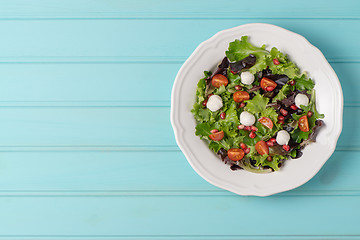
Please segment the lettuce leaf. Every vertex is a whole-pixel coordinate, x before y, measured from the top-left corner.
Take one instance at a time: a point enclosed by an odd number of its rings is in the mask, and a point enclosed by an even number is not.
[[[308,139],[309,134],[313,133],[312,132],[310,129],[308,132],[305,132],[301,131],[298,127],[291,132],[291,136],[294,141],[298,143],[302,142],[304,140]]]
[[[294,78],[295,82],[295,85],[296,89],[301,91],[306,90],[311,90],[313,89],[315,85],[313,81],[309,78],[307,78],[306,74],[302,74],[300,77],[296,77]]]
[[[196,102],[195,102],[192,110],[190,111],[193,113],[195,118],[198,122],[202,122],[209,121],[212,115],[212,114],[207,108],[203,108],[202,103],[205,99],[206,81],[207,78],[211,76],[211,72],[205,71],[204,72],[204,78],[200,79],[197,85],[196,94]]]
[[[288,76],[291,79],[297,76],[299,76],[300,72],[300,70],[294,63],[289,60],[288,56],[282,53],[275,47],[273,47],[270,52],[270,55],[267,56],[267,66],[271,69],[273,74],[284,74]],[[280,64],[276,65],[273,63],[273,59],[275,59],[279,60]]]
[[[280,160],[285,159],[286,159],[286,156],[279,155],[275,155],[273,156],[272,157],[272,161],[268,161],[266,160],[261,163],[262,166],[268,166],[274,169],[274,171],[278,171],[279,169],[278,165],[279,165]]]
[[[227,56],[230,62],[235,62],[239,61],[248,56],[251,54],[255,55],[258,58],[265,55],[269,54],[269,53],[265,48],[265,44],[261,47],[257,47],[248,42],[248,36],[243,36],[242,35],[241,40],[237,39],[229,44],[229,48],[226,52],[226,56]]]
[[[213,129],[211,125],[207,123],[199,123],[196,127],[195,135],[202,137],[207,137],[211,134],[211,130]]]
[[[268,103],[269,99],[265,97],[260,94],[258,94],[254,96],[253,99],[244,101],[247,104],[245,108],[247,111],[253,114],[258,117],[259,117],[259,113],[263,112],[266,108],[266,106]]]
[[[235,102],[233,101],[232,101],[230,106],[228,110],[224,113],[226,113],[226,118],[224,120],[220,120],[220,121],[229,122],[237,124],[239,124],[239,118],[237,112],[237,106]]]

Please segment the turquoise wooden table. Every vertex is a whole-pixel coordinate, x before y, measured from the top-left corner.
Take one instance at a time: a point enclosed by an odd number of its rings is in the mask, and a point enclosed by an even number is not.
[[[360,239],[360,107],[360,1],[265,1],[177,1],[53,0],[0,0],[0,239],[223,239]],[[242,197],[212,186],[194,172],[177,146],[170,123],[170,100],[172,84],[179,68],[200,42],[204,41],[220,30],[252,22],[271,23],[301,34],[322,51],[340,78],[344,94],[344,128],[335,152],[322,169],[312,180],[297,189],[269,197]]]

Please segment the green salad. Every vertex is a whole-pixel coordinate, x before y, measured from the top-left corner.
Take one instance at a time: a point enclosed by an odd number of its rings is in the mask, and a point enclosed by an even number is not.
[[[314,82],[304,73],[284,54],[274,47],[270,51],[266,50],[265,45],[258,47],[249,43],[247,35],[230,43],[226,56],[218,66],[217,70],[213,73],[209,71],[204,72],[205,77],[199,80],[196,91],[196,101],[191,111],[197,122],[195,134],[208,143],[210,149],[219,155],[220,159],[230,166],[231,170],[242,169],[257,173],[265,173],[277,171],[284,165],[285,160],[292,158],[298,158],[302,156],[302,149],[308,144],[315,141],[318,131],[323,124],[324,115],[316,111]]]

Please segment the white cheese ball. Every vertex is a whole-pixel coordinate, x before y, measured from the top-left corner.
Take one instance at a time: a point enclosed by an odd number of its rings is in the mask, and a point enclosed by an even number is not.
[[[252,126],[255,122],[255,116],[250,113],[246,111],[243,111],[240,115],[240,123],[246,126]]]
[[[241,82],[244,84],[248,85],[252,84],[255,78],[254,75],[247,71],[243,72],[242,72],[240,76],[241,78]]]
[[[223,105],[223,103],[221,97],[217,95],[213,95],[211,96],[210,96],[208,100],[206,105],[209,110],[213,112],[218,111]]]
[[[290,136],[288,132],[284,130],[281,130],[277,133],[276,140],[279,145],[287,145],[290,139]]]
[[[309,98],[304,94],[299,93],[299,94],[296,95],[295,100],[295,104],[299,109],[301,105],[307,106],[309,103]]]

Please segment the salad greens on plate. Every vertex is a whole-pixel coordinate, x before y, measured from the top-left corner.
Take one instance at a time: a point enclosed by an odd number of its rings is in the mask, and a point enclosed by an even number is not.
[[[191,111],[197,123],[195,134],[208,143],[210,149],[219,155],[223,162],[230,164],[231,170],[242,169],[257,173],[266,173],[279,170],[286,160],[292,158],[298,158],[302,156],[302,149],[308,144],[315,141],[319,128],[323,126],[322,115],[316,111],[314,82],[304,73],[284,54],[274,47],[270,51],[266,50],[265,45],[258,47],[251,44],[245,35],[240,39],[230,43],[226,56],[218,66],[217,70],[213,73],[209,71],[204,71],[204,78],[199,80],[196,91],[196,101]]]

